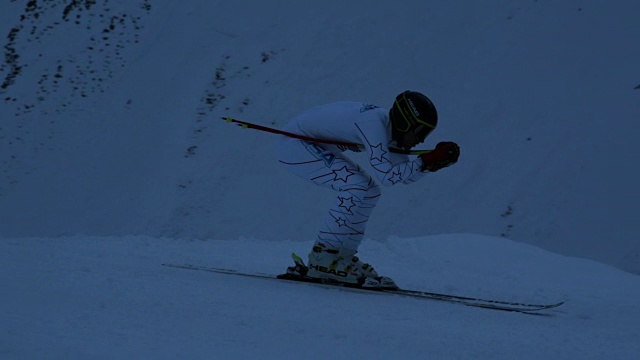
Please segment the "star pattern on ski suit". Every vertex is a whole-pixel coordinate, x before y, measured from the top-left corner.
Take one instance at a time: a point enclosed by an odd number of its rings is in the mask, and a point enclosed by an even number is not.
[[[339,227],[347,226],[347,222],[346,219],[339,217],[335,220]]]
[[[351,211],[352,206],[353,207],[357,205],[353,202],[353,197],[346,198],[342,197],[339,197],[340,203],[339,207],[346,209],[349,213],[353,213]]]
[[[383,146],[381,142],[380,144],[379,144],[375,146],[371,146],[371,159],[369,160],[377,160],[381,162],[388,161],[388,160],[385,156],[387,153],[387,151],[383,149]]]
[[[343,167],[337,170],[333,170],[334,177],[334,181],[340,180],[346,183],[348,181],[348,177],[355,174],[348,169],[347,170],[347,166],[343,166]]]
[[[402,177],[400,171],[396,171],[398,172],[393,172],[389,180],[392,184],[395,184],[402,181]]]

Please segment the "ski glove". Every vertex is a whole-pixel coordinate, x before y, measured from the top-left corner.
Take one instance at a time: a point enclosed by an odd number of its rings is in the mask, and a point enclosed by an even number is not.
[[[421,171],[423,172],[427,171],[434,172],[451,165],[457,162],[460,154],[460,147],[454,142],[441,142],[436,145],[435,149],[427,153],[419,155],[422,160],[422,164]]]

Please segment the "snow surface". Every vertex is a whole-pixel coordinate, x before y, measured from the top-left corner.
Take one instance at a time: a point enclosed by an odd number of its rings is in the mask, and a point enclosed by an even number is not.
[[[9,359],[354,359],[636,359],[640,351],[640,306],[640,278],[596,262],[559,255],[501,238],[464,234],[455,234],[418,238],[392,238],[385,242],[369,241],[360,254],[377,265],[379,270],[396,279],[402,287],[516,301],[541,303],[565,300],[567,304],[538,316],[466,307],[461,305],[372,294],[357,294],[310,285],[255,279],[162,267],[163,262],[199,264],[278,274],[291,251],[304,254],[311,243],[246,239],[227,241],[188,241],[139,236],[107,237],[78,236],[56,239],[3,240],[0,244],[0,280],[2,287],[0,358]]]
[[[0,76],[0,359],[240,358],[573,359],[636,359],[640,353],[640,277],[640,244],[637,233],[640,173],[637,169],[640,109],[638,1],[565,0],[561,2],[505,0],[433,2],[299,1],[227,1],[113,0],[100,2],[14,1],[0,2],[0,34],[5,34]],[[306,285],[274,282],[166,268],[161,263],[187,263],[273,273],[283,272],[292,251],[304,256],[311,245],[318,223],[335,195],[304,183],[280,167],[274,159],[271,134],[242,130],[218,120],[227,115],[277,128],[306,108],[331,101],[360,100],[388,107],[396,94],[407,89],[423,91],[436,102],[442,121],[425,146],[452,139],[462,146],[461,162],[413,185],[386,189],[374,214],[360,255],[405,288],[526,302],[567,302],[544,317],[506,313],[429,301],[356,294]]]

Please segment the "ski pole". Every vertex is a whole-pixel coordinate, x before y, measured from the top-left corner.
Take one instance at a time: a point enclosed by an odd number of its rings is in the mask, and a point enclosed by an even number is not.
[[[234,123],[243,128],[249,129],[253,129],[271,133],[278,134],[311,142],[323,143],[347,147],[357,147],[362,149],[366,148],[361,144],[353,143],[322,139],[315,138],[284,131],[243,121],[230,117],[222,117],[222,119],[230,123]],[[390,147],[389,151],[396,153],[414,155],[418,155],[432,151],[430,150],[405,150],[400,148]]]

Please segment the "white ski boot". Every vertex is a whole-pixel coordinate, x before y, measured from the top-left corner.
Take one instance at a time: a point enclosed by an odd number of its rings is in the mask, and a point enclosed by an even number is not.
[[[363,287],[374,288],[395,289],[399,288],[391,278],[379,276],[372,266],[363,262],[355,255],[356,251],[343,249],[341,251],[327,246],[321,243],[316,243],[309,255],[308,269],[307,276],[314,278],[325,279],[353,284],[357,284]]]

